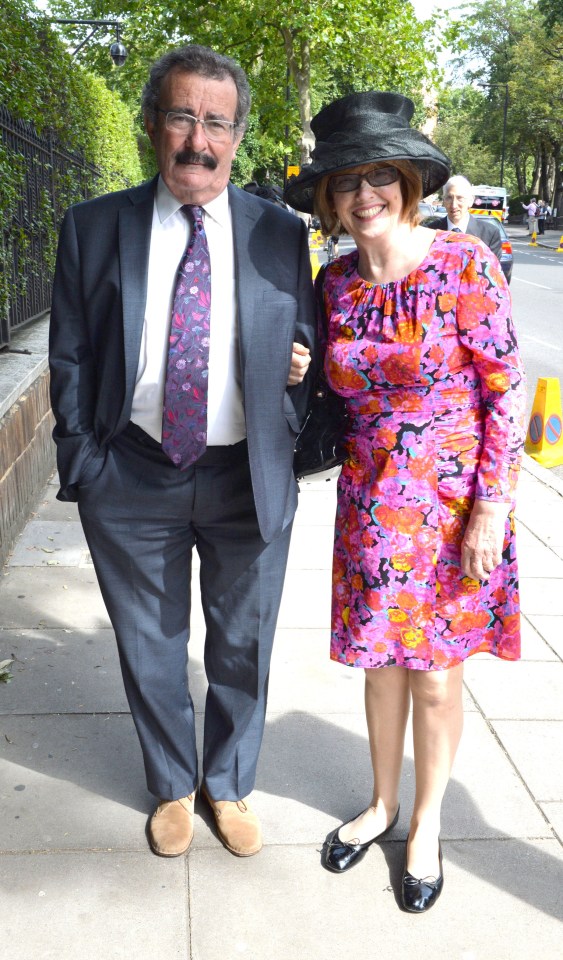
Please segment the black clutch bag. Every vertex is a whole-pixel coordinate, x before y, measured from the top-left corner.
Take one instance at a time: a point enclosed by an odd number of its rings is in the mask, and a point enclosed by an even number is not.
[[[349,456],[343,439],[349,426],[349,420],[344,399],[332,391],[322,371],[318,376],[304,424],[296,440],[293,467],[295,478],[300,479],[322,473],[341,466]],[[322,290],[323,272],[317,284],[317,298],[321,316],[327,329]]]

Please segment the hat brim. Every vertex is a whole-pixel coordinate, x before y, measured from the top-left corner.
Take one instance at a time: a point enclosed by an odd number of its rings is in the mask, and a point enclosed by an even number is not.
[[[284,199],[292,208],[308,213],[314,213],[314,197],[316,185],[326,176],[368,163],[389,162],[396,160],[410,161],[419,170],[422,180],[422,195],[428,196],[437,191],[449,179],[450,169],[448,158],[419,131],[409,128],[388,137],[382,138],[377,144],[319,143],[313,152],[311,162],[296,176],[289,179],[284,192]]]

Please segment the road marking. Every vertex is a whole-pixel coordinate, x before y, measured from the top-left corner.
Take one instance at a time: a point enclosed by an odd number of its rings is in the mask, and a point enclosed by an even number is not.
[[[553,288],[536,283],[533,282],[528,280],[525,280],[515,275],[513,275],[512,279],[515,279],[520,281],[521,282],[541,288],[547,290],[553,290]]]
[[[520,338],[521,339],[527,340],[549,348],[551,350],[561,352],[562,348],[552,343],[544,341],[540,339],[527,334],[523,334]]]

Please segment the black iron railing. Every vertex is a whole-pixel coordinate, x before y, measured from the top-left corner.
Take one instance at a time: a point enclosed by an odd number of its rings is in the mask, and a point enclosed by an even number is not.
[[[93,195],[100,172],[79,154],[67,151],[54,136],[38,134],[33,125],[15,118],[5,107],[0,106],[0,146],[8,156],[12,171],[20,173],[13,178],[18,184],[15,197],[0,189],[2,199],[0,249],[0,265],[2,269],[2,294],[0,314],[0,348],[9,345],[11,331],[18,329],[49,310],[58,226],[63,212],[69,204]]]

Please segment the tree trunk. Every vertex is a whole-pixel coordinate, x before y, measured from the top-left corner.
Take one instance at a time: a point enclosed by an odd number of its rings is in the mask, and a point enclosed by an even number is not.
[[[517,182],[518,192],[521,196],[526,193],[526,176],[525,165],[522,166],[520,155],[516,154],[514,162],[515,171]]]
[[[298,95],[298,105],[302,132],[300,150],[300,162],[302,166],[310,161],[310,155],[314,145],[314,137],[310,127],[311,115],[311,78],[310,47],[308,41],[299,30],[294,31],[284,27],[282,31],[290,76],[295,83]]]
[[[561,142],[553,143],[553,149],[555,176],[555,186],[553,198],[552,207],[557,209],[558,221],[563,213],[563,160],[561,146]]]
[[[549,194],[548,171],[548,152],[545,144],[542,144],[540,150],[540,172],[539,195],[541,199],[547,200]]]
[[[533,196],[537,197],[539,193],[540,167],[540,150],[538,150],[534,158],[534,165],[530,188],[530,192]]]

